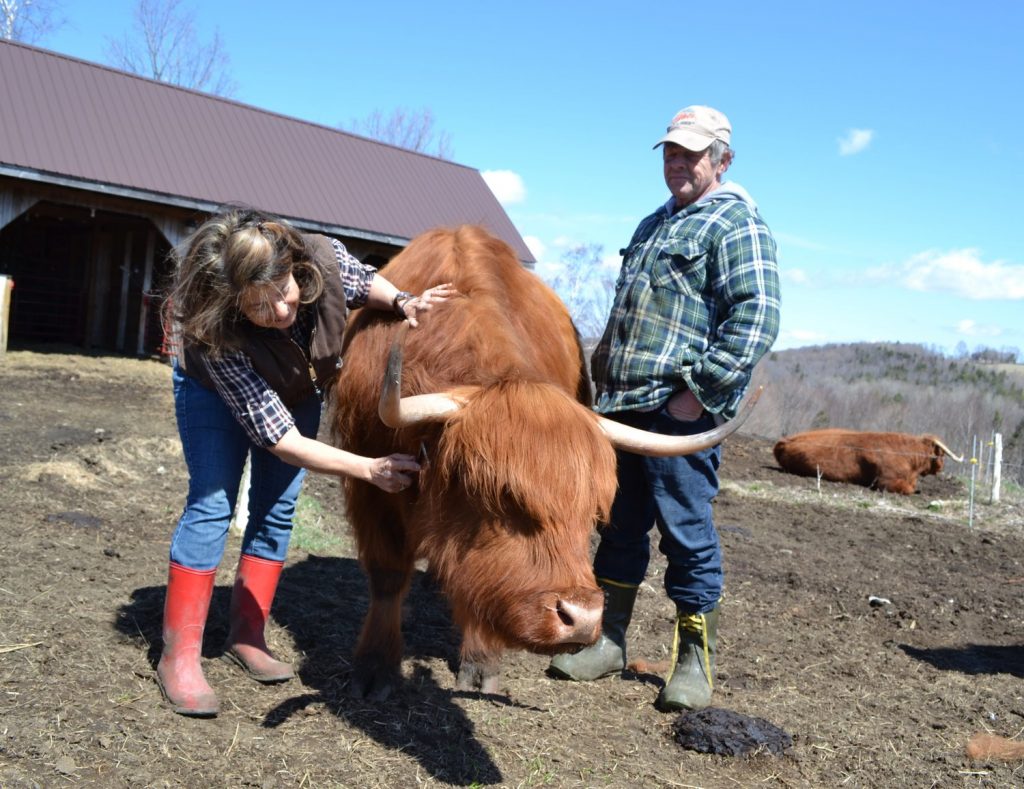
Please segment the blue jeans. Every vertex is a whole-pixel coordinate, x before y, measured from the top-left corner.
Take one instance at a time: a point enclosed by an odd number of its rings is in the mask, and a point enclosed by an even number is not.
[[[599,546],[593,563],[596,577],[638,586],[645,578],[650,558],[649,530],[656,524],[661,536],[659,548],[669,561],[664,580],[665,590],[681,612],[705,613],[716,607],[723,588],[722,557],[718,534],[712,519],[712,500],[717,494],[721,447],[716,447],[686,456],[662,458],[646,457],[621,451],[617,452],[619,485],[608,524],[602,527]],[[625,412],[607,415],[615,420],[652,432],[676,435],[694,434],[714,427],[713,417],[706,414],[694,422],[680,422],[663,409],[652,412]]]
[[[189,486],[185,506],[171,540],[170,560],[190,569],[205,570],[216,568],[222,558],[246,457],[250,456],[249,512],[241,553],[275,561],[284,561],[290,539],[295,507],[305,470],[284,462],[265,449],[255,447],[219,395],[180,371],[175,363],[172,374],[177,423],[189,476]],[[301,435],[316,438],[322,406],[315,395],[291,411]]]

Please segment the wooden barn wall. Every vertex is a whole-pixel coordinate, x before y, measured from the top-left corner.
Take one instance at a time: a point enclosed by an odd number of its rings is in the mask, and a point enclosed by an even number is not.
[[[50,184],[0,177],[0,273],[14,278],[9,333],[10,348],[57,344],[93,351],[133,355],[163,355],[166,349],[158,312],[171,274],[170,251],[207,215],[182,208]],[[338,236],[355,257],[380,268],[400,249],[368,240]]]
[[[163,338],[158,318],[159,297],[170,273],[169,254],[172,240],[178,241],[187,233],[189,217],[179,210],[162,211],[160,206],[39,184],[0,183],[0,272],[14,279],[9,328],[9,347],[61,344],[88,350],[133,355],[153,355],[161,352]]]

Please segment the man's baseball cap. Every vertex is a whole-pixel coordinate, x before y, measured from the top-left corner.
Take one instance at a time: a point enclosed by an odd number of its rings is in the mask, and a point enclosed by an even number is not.
[[[699,105],[691,105],[678,111],[672,119],[665,135],[655,144],[654,148],[666,143],[674,143],[693,151],[702,151],[708,148],[714,140],[719,140],[729,145],[731,136],[731,124],[725,115],[719,111],[710,107]]]

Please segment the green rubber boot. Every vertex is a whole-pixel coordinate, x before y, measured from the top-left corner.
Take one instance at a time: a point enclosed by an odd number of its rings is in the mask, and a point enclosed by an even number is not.
[[[603,589],[605,596],[601,635],[595,643],[575,653],[556,655],[549,664],[548,673],[557,678],[579,681],[589,681],[620,672],[626,667],[625,635],[629,624],[638,590],[637,586],[627,585],[605,579],[597,579],[599,586]]]
[[[718,607],[704,614],[689,614],[681,612],[677,613],[673,650],[673,668],[656,702],[657,708],[663,711],[696,710],[704,709],[710,705],[714,681],[718,618]]]

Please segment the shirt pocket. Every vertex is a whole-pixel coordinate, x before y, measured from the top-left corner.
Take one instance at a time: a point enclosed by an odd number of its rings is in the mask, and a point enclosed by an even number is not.
[[[660,251],[652,271],[651,283],[654,288],[662,288],[689,296],[699,296],[703,291],[707,277],[707,250],[695,241],[683,239],[674,239],[666,242]]]

